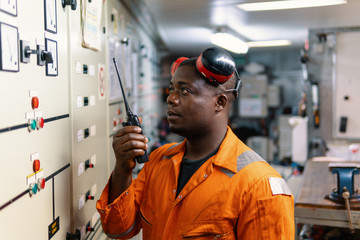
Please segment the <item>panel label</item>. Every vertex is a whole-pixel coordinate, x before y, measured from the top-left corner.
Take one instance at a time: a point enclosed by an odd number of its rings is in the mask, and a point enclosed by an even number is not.
[[[95,106],[95,96],[93,95],[91,96],[90,97],[90,106]]]
[[[49,238],[48,238],[49,240],[59,231],[60,227],[59,220],[59,215],[48,227],[48,234]]]
[[[83,73],[82,72],[82,66],[81,62],[77,61],[75,63],[75,72],[79,74]]]
[[[91,76],[95,76],[95,66],[93,65],[89,65],[89,75]]]
[[[30,90],[29,93],[29,97],[37,97],[38,95],[38,91],[34,90]]]
[[[96,183],[92,185],[91,190],[91,195],[95,196],[97,192],[97,187]]]
[[[90,127],[90,136],[95,136],[96,134],[96,126],[94,125]]]
[[[77,135],[77,142],[81,142],[83,139],[83,129],[79,129],[81,130],[78,130]]]
[[[83,174],[85,170],[85,166],[84,162],[81,162],[78,166],[78,176],[79,176]]]
[[[25,119],[27,120],[36,118],[35,117],[35,113],[33,112],[29,112],[25,113]]]
[[[34,114],[35,118],[39,118],[43,116],[43,115],[42,111],[35,111]]]
[[[31,174],[26,177],[27,183],[27,185],[31,185],[30,184],[35,182],[36,180],[36,178],[35,173],[33,173]]]
[[[95,154],[91,156],[90,161],[92,164],[96,165],[96,154]]]
[[[30,160],[31,162],[37,159],[39,159],[39,152],[37,152],[30,155]]]
[[[82,106],[82,101],[83,103],[82,98],[83,100],[82,96],[77,96],[76,100],[77,99],[76,103],[77,107],[77,108],[81,108]]]
[[[85,201],[85,195],[82,195],[79,199],[79,210],[80,210],[84,207]]]

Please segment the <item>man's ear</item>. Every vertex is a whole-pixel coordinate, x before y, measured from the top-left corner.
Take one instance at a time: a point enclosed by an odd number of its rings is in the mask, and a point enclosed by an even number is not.
[[[223,111],[225,107],[228,103],[228,96],[227,98],[226,94],[220,94],[219,96],[218,94],[216,101],[216,105],[215,112],[217,113]]]

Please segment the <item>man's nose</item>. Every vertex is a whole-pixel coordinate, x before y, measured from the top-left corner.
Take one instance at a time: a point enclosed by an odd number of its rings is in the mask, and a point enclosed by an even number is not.
[[[169,94],[167,98],[167,104],[172,105],[177,105],[179,104],[179,100],[176,93],[174,92],[173,92]]]

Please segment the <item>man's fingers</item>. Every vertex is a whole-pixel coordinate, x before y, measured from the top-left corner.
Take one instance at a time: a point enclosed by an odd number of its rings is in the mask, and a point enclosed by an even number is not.
[[[141,133],[141,131],[142,131],[140,127],[136,126],[126,126],[118,130],[114,136],[115,137],[120,137],[129,133]]]
[[[131,140],[132,141],[128,141],[123,144],[122,145],[122,150],[125,152],[131,151],[134,150],[134,151],[139,150],[146,150],[147,148],[147,144],[144,142],[143,141]]]
[[[114,136],[113,139],[113,145],[116,144],[125,144],[126,142],[133,141],[140,141],[144,143],[147,143],[148,141],[147,137],[144,136],[144,135],[136,133],[130,133],[125,135],[119,136]]]

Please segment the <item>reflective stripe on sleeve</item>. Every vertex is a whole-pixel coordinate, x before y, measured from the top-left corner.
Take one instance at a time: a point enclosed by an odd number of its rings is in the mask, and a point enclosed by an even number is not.
[[[136,223],[136,219],[133,224],[126,232],[120,234],[114,235],[108,234],[106,235],[112,238],[115,238],[124,236],[128,234],[134,229]]]
[[[243,168],[248,165],[254,162],[261,161],[265,161],[262,157],[255,152],[250,150],[249,151],[245,151],[245,152],[238,156],[237,161],[237,172],[238,172]]]
[[[273,196],[274,195],[281,195],[279,194],[287,195],[291,196],[292,195],[291,191],[288,186],[284,179],[281,178],[269,177],[269,181]]]

